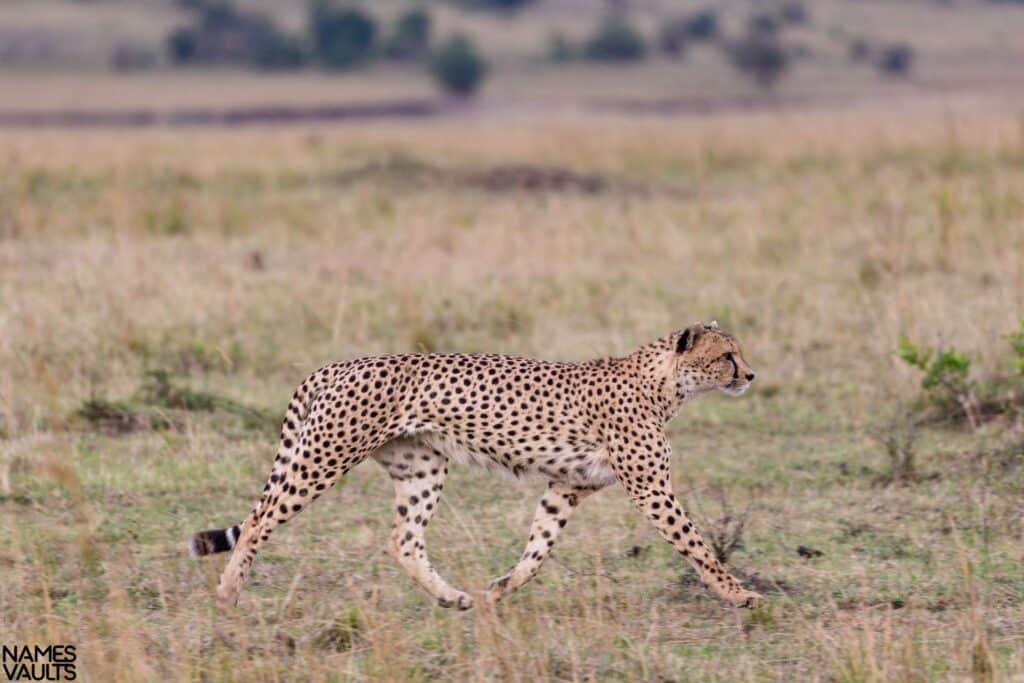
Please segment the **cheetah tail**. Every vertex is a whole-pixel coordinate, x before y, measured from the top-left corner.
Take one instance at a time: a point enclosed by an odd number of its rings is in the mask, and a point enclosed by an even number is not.
[[[202,531],[194,535],[189,541],[189,552],[194,558],[229,551],[234,547],[240,535],[241,527],[237,525],[229,528]]]
[[[322,368],[308,376],[296,389],[289,404],[282,427],[280,446],[274,469],[268,487],[285,481],[285,467],[298,436],[302,424],[308,415],[311,404],[319,392],[329,381],[330,375],[327,369]],[[234,547],[240,538],[243,525],[237,525],[227,528],[202,531],[189,538],[189,551],[194,558],[229,551]],[[273,492],[270,488],[265,488],[262,496],[249,517],[247,523],[254,524],[258,522]]]

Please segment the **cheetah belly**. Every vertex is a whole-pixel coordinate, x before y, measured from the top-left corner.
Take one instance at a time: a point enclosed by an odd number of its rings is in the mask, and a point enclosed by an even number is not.
[[[534,475],[554,481],[584,488],[602,488],[618,481],[608,462],[609,456],[606,449],[595,444],[587,444],[578,448],[563,447],[562,452],[535,456],[511,456],[493,448],[478,447],[441,432],[422,432],[416,436],[427,446],[443,454],[450,460],[459,464],[473,465],[517,476]]]
[[[448,434],[438,431],[429,431],[416,434],[417,438],[430,448],[442,454],[451,461],[460,464],[480,466],[485,468],[503,472],[511,472],[511,461],[498,455],[491,455],[469,445]]]
[[[609,463],[609,453],[604,447],[596,447],[578,454],[567,456],[568,471],[563,473],[563,467],[559,467],[557,481],[581,488],[590,488],[599,489],[616,483],[617,479]]]

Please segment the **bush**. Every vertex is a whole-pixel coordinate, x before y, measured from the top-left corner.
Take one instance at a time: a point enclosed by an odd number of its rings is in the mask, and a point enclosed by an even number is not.
[[[911,69],[914,57],[914,51],[908,44],[896,44],[886,47],[883,51],[878,63],[878,67],[881,72],[888,75],[901,77],[908,75]]]
[[[708,9],[696,13],[686,21],[687,33],[694,41],[710,40],[714,38],[718,35],[718,24],[717,15],[714,10]]]
[[[193,25],[176,29],[167,38],[167,53],[173,64],[244,64],[263,69],[294,68],[306,62],[306,49],[299,38],[285,34],[268,18],[261,15],[241,12],[227,1],[202,3],[201,13]]]
[[[689,20],[685,18],[667,22],[661,26],[658,43],[660,50],[665,54],[673,58],[678,58],[684,55],[687,43],[689,39]]]
[[[555,63],[564,63],[572,60],[576,55],[576,51],[571,41],[562,33],[557,32],[550,35],[548,40],[547,57],[548,60]]]
[[[179,28],[173,31],[168,38],[167,46],[169,59],[176,64],[203,63],[241,63],[245,61],[247,41],[247,18],[238,12],[229,2],[220,1],[201,4],[200,13],[193,25]]]
[[[967,378],[970,368],[970,362],[965,355],[955,349],[941,350],[937,352],[931,349],[921,348],[904,338],[900,343],[897,354],[900,359],[923,372],[922,387],[927,390],[939,389],[950,394],[964,394],[968,391]]]
[[[356,8],[335,7],[324,0],[315,0],[311,5],[309,16],[309,28],[315,53],[321,63],[332,69],[347,69],[369,61],[373,55],[377,31],[376,23],[371,16]]]
[[[1009,334],[1008,337],[1014,356],[1013,363],[1019,374],[1024,375],[1024,318],[1022,318],[1018,330]]]
[[[171,32],[166,41],[168,56],[173,64],[185,64],[196,60],[198,53],[198,30],[191,27],[180,27]]]
[[[418,8],[407,11],[401,15],[397,21],[392,34],[385,48],[385,54],[390,59],[405,61],[419,60],[428,53],[430,44],[432,24],[430,14],[423,9]]]
[[[789,24],[798,25],[806,24],[809,20],[809,16],[805,6],[800,2],[788,2],[780,9],[780,16],[782,20]]]
[[[996,375],[979,381],[970,378],[971,361],[966,355],[953,348],[945,349],[933,349],[921,347],[904,338],[895,353],[899,358],[922,373],[921,387],[925,391],[918,407],[933,412],[937,418],[965,422],[975,429],[983,422],[1001,415],[1021,415],[1024,408],[1024,382],[1019,375],[1024,375],[1024,318],[1018,330],[1007,335],[1012,353],[1010,360],[1018,376],[1011,378]]]
[[[977,427],[976,412],[976,400],[974,396],[973,385],[969,381],[970,362],[965,355],[955,349],[937,350],[919,347],[906,339],[902,339],[896,353],[900,359],[924,373],[921,385],[925,392],[924,403],[937,409],[941,415],[960,415],[966,418],[973,427]]]
[[[789,57],[785,48],[774,36],[751,34],[746,37],[729,45],[727,49],[732,64],[743,73],[752,78],[760,85],[767,88],[773,87],[777,81],[785,72],[789,65]]]
[[[202,31],[210,33],[225,32],[243,29],[246,18],[234,7],[230,0],[213,0],[200,6],[201,14],[199,26]]]
[[[464,36],[458,35],[449,39],[439,47],[433,56],[431,66],[433,74],[445,92],[462,96],[472,95],[478,88],[486,73],[487,65],[470,40]]]
[[[586,41],[583,47],[583,54],[586,59],[597,61],[634,61],[641,60],[646,56],[647,46],[642,35],[624,20],[620,18],[607,18],[598,28],[594,35]]]
[[[251,65],[259,69],[270,70],[296,69],[305,65],[308,61],[308,50],[303,40],[299,37],[285,34],[269,23],[255,25],[249,33],[248,60]]]
[[[532,3],[535,0],[459,0],[459,4],[468,9],[496,11],[516,11]]]

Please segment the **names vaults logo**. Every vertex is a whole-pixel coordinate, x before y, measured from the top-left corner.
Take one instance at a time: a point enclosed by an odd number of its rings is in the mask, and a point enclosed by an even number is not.
[[[74,645],[48,645],[44,647],[27,645],[15,646],[2,645],[2,667],[8,681],[69,681],[76,680],[76,649]]]

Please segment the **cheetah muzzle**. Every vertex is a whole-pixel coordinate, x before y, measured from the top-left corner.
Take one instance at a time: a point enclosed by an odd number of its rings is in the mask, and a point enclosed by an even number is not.
[[[475,464],[546,478],[549,484],[536,509],[525,549],[518,562],[504,575],[492,581],[484,597],[494,603],[534,578],[577,505],[594,493],[617,482],[654,527],[693,566],[704,583],[733,606],[752,607],[762,596],[743,587],[715,558],[673,494],[670,485],[671,448],[664,427],[686,401],[716,389],[738,397],[755,379],[734,338],[712,322],[677,331],[622,357],[575,363],[555,362],[488,354],[418,354],[371,357],[334,363],[316,370],[298,386],[287,408],[272,472],[254,509],[241,525],[197,533],[189,543],[194,556],[232,551],[216,591],[221,602],[233,605],[258,551],[276,528],[309,505],[360,462],[371,457],[387,470],[395,486],[394,523],[387,549],[405,571],[444,607],[472,608],[473,598],[447,583],[429,562],[424,531],[438,505],[450,463]]]

